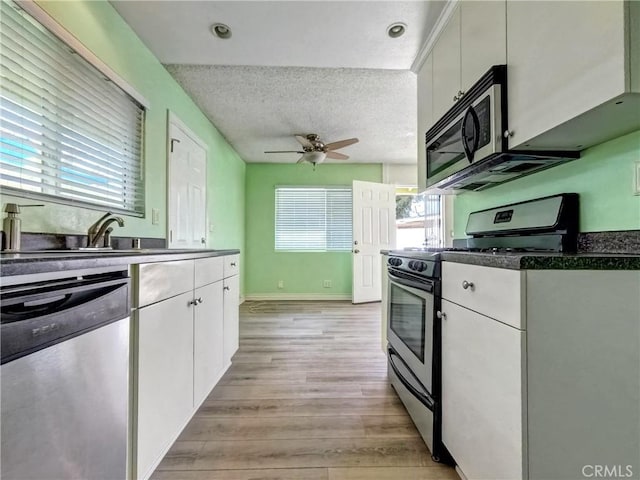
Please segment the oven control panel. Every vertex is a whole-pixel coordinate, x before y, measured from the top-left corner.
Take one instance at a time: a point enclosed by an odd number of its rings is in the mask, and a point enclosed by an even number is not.
[[[402,271],[426,278],[437,278],[439,275],[439,270],[440,260],[435,258],[432,256],[428,259],[421,259],[391,256],[387,262],[390,270]]]

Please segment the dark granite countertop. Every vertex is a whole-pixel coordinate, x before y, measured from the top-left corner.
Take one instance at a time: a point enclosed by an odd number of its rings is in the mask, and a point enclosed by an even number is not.
[[[239,254],[239,250],[234,249],[222,250],[179,249],[151,248],[152,249],[89,251],[79,250],[37,251],[0,254],[0,275],[5,276],[23,275],[39,273],[119,266],[126,266],[135,264],[194,259]]]
[[[518,270],[640,270],[640,255],[595,253],[561,254],[563,253],[489,253],[467,252],[442,252],[442,261]]]

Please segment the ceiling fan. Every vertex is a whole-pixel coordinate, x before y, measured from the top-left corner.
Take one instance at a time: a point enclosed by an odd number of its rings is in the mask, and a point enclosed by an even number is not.
[[[327,158],[346,160],[350,156],[334,151],[336,150],[356,143],[360,140],[357,138],[352,138],[326,144],[322,142],[317,134],[309,134],[305,135],[295,135],[295,137],[302,147],[302,150],[290,151],[266,151],[263,153],[294,153],[303,154],[297,163],[307,162],[315,165],[321,163]]]

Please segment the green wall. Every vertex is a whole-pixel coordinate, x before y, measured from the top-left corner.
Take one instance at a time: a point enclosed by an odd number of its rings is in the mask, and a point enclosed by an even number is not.
[[[473,211],[554,194],[574,192],[580,194],[580,231],[585,232],[627,230],[640,230],[640,196],[634,195],[633,186],[635,163],[640,161],[640,130],[593,147],[582,152],[581,158],[569,163],[498,186],[482,192],[463,193],[455,198],[454,231],[454,238],[463,238],[468,214]]]
[[[167,110],[172,110],[209,148],[208,171],[208,215],[214,231],[209,234],[208,244],[210,248],[244,248],[244,207],[245,163],[124,21],[107,1],[38,1],[43,9],[105,63],[134,87],[150,103],[145,126],[146,218],[125,217],[126,226],[115,230],[113,235],[166,238],[166,152]],[[22,215],[24,232],[76,233],[81,235],[99,217],[100,211],[49,203],[43,208],[25,209]],[[160,225],[151,225],[151,208],[160,210]],[[2,202],[24,202],[20,199],[5,195],[0,198]]]
[[[353,180],[382,182],[382,166],[378,164],[346,164],[342,165],[330,164],[318,165],[315,170],[309,164],[248,164],[246,179],[246,261],[252,268],[245,284],[246,295],[290,294],[325,295],[350,295],[352,280],[351,252],[310,253],[306,252],[274,252],[275,206],[275,187],[305,185],[321,186],[338,185],[351,185]],[[332,288],[322,288],[322,280],[332,280]],[[279,279],[284,281],[284,289],[277,289]]]

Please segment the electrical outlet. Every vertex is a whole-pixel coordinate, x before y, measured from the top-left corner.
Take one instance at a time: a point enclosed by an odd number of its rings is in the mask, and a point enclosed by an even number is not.
[[[278,283],[278,289],[283,289],[284,287],[284,282],[283,280],[279,280]]]
[[[152,224],[154,225],[158,225],[160,220],[160,214],[159,209],[155,208],[152,208]]]
[[[635,161],[635,173],[634,177],[635,181],[634,190],[634,195],[640,195],[640,160]]]
[[[332,286],[332,281],[330,280],[324,280],[323,283],[323,288],[331,288]]]

